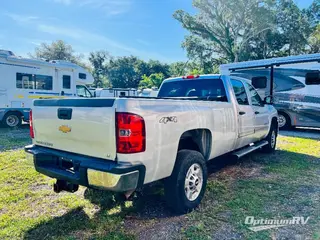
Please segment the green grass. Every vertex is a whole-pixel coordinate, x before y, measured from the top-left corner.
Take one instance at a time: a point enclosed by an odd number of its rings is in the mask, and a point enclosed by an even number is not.
[[[26,159],[26,155],[21,148],[30,143],[27,129],[10,131],[0,128],[0,239],[133,239],[137,238],[136,232],[157,232],[158,225],[162,229],[164,225],[168,227],[179,219],[181,220],[181,227],[177,236],[182,239],[229,239],[233,238],[252,239],[271,239],[276,237],[289,239],[293,239],[296,233],[312,239],[320,239],[320,203],[319,199],[320,185],[320,163],[319,159],[320,151],[320,142],[315,140],[286,137],[279,137],[278,149],[274,154],[270,155],[259,153],[252,154],[235,163],[229,163],[211,173],[205,197],[200,207],[186,216],[172,216],[167,208],[157,208],[162,202],[163,194],[155,189],[149,197],[145,195],[133,201],[124,201],[114,194],[80,187],[79,191],[73,194],[64,192],[56,195],[52,190],[53,180],[36,172],[33,167],[33,163]],[[256,233],[250,231],[244,221],[246,216],[253,216],[257,218],[289,218],[293,216],[310,216],[310,220],[307,225],[299,229],[292,227],[282,228],[280,232],[276,230],[269,230]],[[159,209],[160,213],[153,215],[153,208]],[[130,220],[133,216],[136,220]],[[164,214],[165,218],[159,217]]]
[[[258,176],[250,177],[243,176],[236,180],[227,176],[219,176],[209,181],[209,190],[207,193],[207,199],[200,209],[191,213],[193,225],[186,229],[185,234],[185,238],[192,239],[201,234],[201,239],[208,239],[224,225],[231,229],[245,239],[273,239],[278,230],[272,230],[262,231],[255,233],[249,230],[247,225],[244,223],[246,216],[253,216],[257,219],[262,218],[276,219],[291,218],[294,216],[302,216],[306,217],[310,216],[310,220],[307,225],[300,229],[294,226],[281,229],[284,238],[293,239],[296,235],[289,231],[295,231],[297,234],[302,232],[303,239],[307,237],[311,239],[320,239],[319,232],[320,220],[319,216],[320,210],[319,194],[320,190],[320,180],[319,176],[320,172],[320,142],[315,140],[285,137],[281,137],[278,146],[278,151],[272,155],[258,154],[254,154],[241,161],[248,161],[250,164],[259,166],[260,172]],[[216,200],[214,202],[212,194],[216,196]],[[200,224],[200,228],[195,224]],[[229,213],[226,218],[226,213]]]

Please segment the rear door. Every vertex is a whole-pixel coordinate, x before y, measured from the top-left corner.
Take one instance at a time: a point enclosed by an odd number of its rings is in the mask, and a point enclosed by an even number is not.
[[[244,85],[242,81],[239,80],[231,79],[231,81],[233,88],[238,104],[238,108],[239,124],[238,132],[239,140],[239,144],[238,148],[244,146],[253,142],[254,140],[254,124],[255,114],[252,107],[249,102],[248,96]]]
[[[113,106],[115,99],[64,99],[36,100],[32,109],[34,131],[35,133],[34,144],[59,150],[105,159],[114,160],[116,156],[115,118],[115,107]]]

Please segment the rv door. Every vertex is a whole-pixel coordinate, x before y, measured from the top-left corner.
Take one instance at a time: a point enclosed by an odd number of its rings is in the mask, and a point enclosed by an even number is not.
[[[59,91],[60,96],[65,97],[70,97],[75,96],[75,86],[73,76],[73,72],[64,70],[58,70],[58,80],[60,88],[60,93]]]

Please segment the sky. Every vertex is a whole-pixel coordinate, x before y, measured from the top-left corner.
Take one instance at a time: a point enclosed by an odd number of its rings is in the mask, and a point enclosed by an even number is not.
[[[192,6],[192,0],[13,0],[7,1],[1,0],[0,17],[0,49],[12,50],[16,55],[25,57],[43,42],[48,43],[60,39],[72,45],[75,51],[86,56],[92,51],[101,50],[107,50],[111,55],[118,56],[135,55],[145,60],[154,59],[169,63],[186,60],[186,52],[180,47],[184,37],[188,32],[182,28],[181,24],[171,16],[176,10],[181,9],[194,14],[195,10]],[[298,7],[307,7],[311,4],[312,0],[297,0]]]

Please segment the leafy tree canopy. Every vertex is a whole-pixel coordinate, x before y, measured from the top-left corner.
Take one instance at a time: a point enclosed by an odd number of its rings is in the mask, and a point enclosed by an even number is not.
[[[79,64],[81,61],[83,57],[83,55],[76,55],[74,50],[73,50],[72,46],[66,43],[62,40],[58,40],[51,43],[52,44],[45,43],[41,43],[41,45],[35,49],[35,50],[34,54],[30,54],[31,57],[40,59],[53,60],[63,60],[68,61]]]

